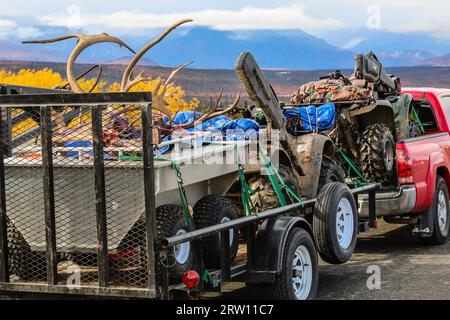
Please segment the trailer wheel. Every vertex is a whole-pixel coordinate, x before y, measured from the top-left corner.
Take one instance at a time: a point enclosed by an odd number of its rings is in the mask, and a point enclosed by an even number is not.
[[[367,180],[382,183],[387,183],[392,182],[395,178],[396,173],[395,158],[395,141],[390,129],[385,124],[375,124],[367,127],[362,136],[362,140],[360,156],[361,169],[363,174]]]
[[[7,226],[9,261],[10,273],[16,275],[22,280],[28,281],[31,280],[45,280],[47,271],[46,268],[46,258],[45,253],[41,252],[32,251],[30,247],[20,232],[15,226],[12,221],[8,219]]]
[[[323,188],[318,196],[314,211],[313,220],[313,231],[318,251],[322,259],[331,264],[342,264],[348,261],[351,257],[356,246],[358,229],[358,214],[355,200],[349,188],[345,185],[341,183],[332,183],[327,185]]]
[[[299,228],[294,228],[290,233],[286,242],[282,257],[282,270],[280,274],[276,276],[275,282],[270,286],[273,293],[273,297],[277,300],[311,300],[315,298],[318,284],[318,259],[314,243],[310,235],[306,230]]]
[[[428,214],[432,215],[434,224],[433,231],[431,237],[422,237],[420,238],[423,243],[430,245],[441,245],[447,242],[448,234],[449,236],[450,222],[449,193],[447,186],[444,179],[439,176],[437,178],[436,189],[433,202],[429,210]]]
[[[204,228],[228,222],[237,218],[239,213],[237,208],[230,199],[222,196],[214,195],[208,195],[197,202],[194,207],[194,223],[198,229]],[[215,235],[204,238],[202,242],[205,267],[209,269],[220,267],[220,256],[221,244],[219,235]],[[237,253],[238,247],[238,230],[236,229],[230,231],[230,255],[231,259],[234,259]]]
[[[157,236],[158,240],[177,235],[180,235],[188,233],[188,227],[183,215],[183,211],[182,208],[176,205],[164,205],[156,208],[157,230]],[[173,257],[168,259],[167,264],[171,264],[169,270],[169,279],[170,283],[181,283],[184,273],[192,268],[193,262],[193,253],[190,242],[187,242],[174,247]],[[161,261],[158,261],[157,266],[157,274],[159,274],[158,269],[163,268]]]
[[[321,172],[320,174],[318,192],[326,185],[333,182],[340,182],[344,183],[346,175],[342,165],[338,160],[332,157],[324,156],[322,162]]]

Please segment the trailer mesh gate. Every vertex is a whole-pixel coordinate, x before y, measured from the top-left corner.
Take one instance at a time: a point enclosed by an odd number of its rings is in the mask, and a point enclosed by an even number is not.
[[[85,294],[106,296],[155,297],[154,256],[154,195],[151,114],[151,97],[149,93],[112,94],[82,94],[0,95],[1,129],[0,179],[0,208],[1,212],[0,243],[0,290],[16,291]],[[134,108],[133,112],[119,113],[127,108]]]

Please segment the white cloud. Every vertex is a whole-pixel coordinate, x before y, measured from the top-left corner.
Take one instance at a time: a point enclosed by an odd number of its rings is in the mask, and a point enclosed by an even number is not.
[[[16,23],[12,20],[8,20],[0,19],[0,28],[11,28],[16,26]]]
[[[106,29],[114,28],[127,29],[164,27],[173,22],[183,18],[194,18],[194,25],[209,26],[219,30],[276,29],[302,29],[308,31],[312,31],[325,28],[339,28],[344,27],[344,23],[338,19],[311,17],[306,15],[302,5],[295,4],[273,8],[260,8],[247,6],[237,10],[225,10],[207,9],[195,12],[191,12],[160,14],[148,13],[141,11],[119,11],[108,14],[78,13],[77,19],[79,26],[84,28],[95,27],[95,28],[102,27]],[[52,26],[68,26],[74,17],[67,13],[55,13],[38,18],[41,23]]]

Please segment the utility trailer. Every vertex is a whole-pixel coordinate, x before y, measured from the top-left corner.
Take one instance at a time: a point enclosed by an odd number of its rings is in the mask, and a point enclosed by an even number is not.
[[[224,197],[240,173],[238,163],[206,165],[200,161],[180,167],[180,162],[202,158],[206,155],[224,156],[236,147],[232,144],[220,143],[206,145],[200,154],[194,154],[188,159],[173,159],[154,156],[151,98],[149,93],[80,94],[47,92],[12,94],[3,86],[0,98],[1,134],[0,173],[0,291],[9,294],[44,294],[155,299],[169,299],[174,291],[190,289],[199,291],[214,287],[239,276],[250,284],[268,283],[278,299],[313,299],[317,288],[318,267],[316,250],[311,226],[305,219],[294,214],[300,209],[322,206],[317,199],[304,199],[300,202],[239,218],[231,201]],[[113,147],[106,145],[105,130],[108,126],[107,105],[140,105],[141,138],[131,146]],[[378,185],[369,185],[352,190],[342,183],[331,184],[329,197],[334,203],[334,210],[339,211],[342,203],[357,203],[358,194],[369,194],[369,219],[348,227],[367,230],[375,219],[375,193]],[[80,126],[84,144],[75,143],[59,132],[58,112],[59,108],[72,108],[81,117],[88,116],[88,125]],[[15,132],[14,125],[34,114],[33,121],[39,120],[38,128],[31,126],[24,132]],[[23,139],[29,132],[33,132],[34,142]],[[191,282],[193,274],[202,276],[200,281]],[[186,197],[195,205],[193,209],[186,206]],[[236,257],[238,244],[245,254]],[[347,210],[357,210],[355,205]]]

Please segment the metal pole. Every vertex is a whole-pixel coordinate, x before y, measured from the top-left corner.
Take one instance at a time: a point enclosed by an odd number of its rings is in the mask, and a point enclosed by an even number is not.
[[[6,203],[5,177],[4,166],[4,149],[5,151],[4,130],[3,112],[0,108],[0,119],[1,123],[0,132],[0,282],[6,283],[9,282],[8,254],[7,224]]]
[[[145,220],[146,231],[145,234],[146,239],[147,269],[148,285],[150,289],[155,285],[155,262],[159,257],[157,238],[156,223],[155,195],[154,178],[153,140],[152,112],[150,104],[142,108],[142,123],[143,133],[142,137],[143,141],[143,160],[144,182]],[[164,288],[163,291],[167,289],[169,288]]]
[[[47,263],[47,280],[49,285],[56,285],[58,281],[57,276],[57,261],[56,238],[55,205],[53,168],[52,149],[52,137],[51,114],[51,109],[48,107],[41,107],[40,111],[41,115],[42,141],[42,157],[44,197],[45,222],[46,228],[46,239],[47,251],[46,255]]]
[[[97,230],[98,250],[98,263],[99,285],[101,287],[108,287],[109,279],[109,275],[107,255],[108,255],[106,205],[105,177],[103,149],[103,138],[102,115],[102,110],[101,106],[94,106],[92,109],[92,125],[93,139],[94,161],[95,193],[96,215]]]
[[[222,275],[222,279],[224,282],[232,280],[231,279],[231,261],[230,254],[231,256],[230,249],[230,231],[227,230],[220,233],[220,240],[221,246],[220,255],[221,265]]]

